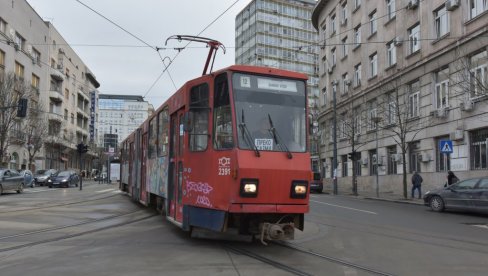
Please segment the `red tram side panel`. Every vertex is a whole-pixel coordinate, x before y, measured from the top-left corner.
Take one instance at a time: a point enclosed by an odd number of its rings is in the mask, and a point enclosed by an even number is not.
[[[167,218],[185,230],[197,233],[201,230],[210,230],[218,232],[236,231],[240,234],[258,236],[262,239],[293,239],[294,228],[303,229],[304,215],[309,209],[310,158],[307,148],[307,129],[306,76],[288,71],[250,66],[232,66],[188,82],[169,99],[134,133],[127,138],[122,147],[129,153],[122,155],[122,186],[136,199],[147,205],[154,205],[164,211]]]

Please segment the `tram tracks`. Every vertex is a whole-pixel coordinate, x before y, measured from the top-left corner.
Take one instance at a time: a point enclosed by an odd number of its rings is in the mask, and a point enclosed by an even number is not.
[[[153,212],[149,212],[146,210],[137,209],[132,211],[101,218],[88,220],[72,224],[52,227],[29,232],[0,237],[0,244],[6,241],[10,243],[16,242],[11,240],[16,238],[28,236],[33,236],[50,232],[54,233],[61,230],[71,228],[75,229],[74,233],[64,234],[49,238],[37,240],[8,247],[0,248],[0,253],[16,250],[37,245],[50,243],[94,233],[131,224],[138,222],[157,216],[157,214]],[[117,222],[112,224],[106,225],[110,220],[119,220],[123,217],[135,214],[139,212],[144,214],[125,221]],[[79,229],[78,231],[74,228],[79,227],[88,226],[93,223],[95,225],[87,228],[89,229]],[[97,222],[105,225],[101,227],[96,227]]]
[[[307,250],[285,242],[273,242],[272,245],[276,245],[286,249],[319,259],[327,262],[336,264],[345,267],[347,267],[373,275],[391,276],[395,274],[382,271],[369,267],[348,261]],[[270,265],[294,275],[306,276],[318,274],[311,273],[304,270],[287,264],[281,260],[276,260],[276,258],[267,256],[263,253],[258,253],[234,245],[226,244],[223,247],[237,254],[243,255]],[[283,255],[283,251],[278,254],[275,249],[273,256]]]

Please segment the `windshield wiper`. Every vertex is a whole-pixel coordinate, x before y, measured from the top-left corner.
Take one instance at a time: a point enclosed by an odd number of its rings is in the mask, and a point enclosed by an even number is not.
[[[285,150],[287,154],[288,159],[292,159],[293,157],[293,156],[289,150],[285,143],[279,143],[284,141],[283,140],[280,136],[273,124],[273,122],[269,113],[268,112],[268,116],[270,127],[269,132],[271,133],[275,143],[275,145],[276,143],[281,151]]]
[[[257,157],[260,157],[260,153],[259,150],[255,144],[254,142],[253,144],[254,139],[252,136],[245,123],[244,111],[242,108],[241,122],[239,125],[239,126],[241,129],[242,136],[244,140],[248,147],[253,149]]]

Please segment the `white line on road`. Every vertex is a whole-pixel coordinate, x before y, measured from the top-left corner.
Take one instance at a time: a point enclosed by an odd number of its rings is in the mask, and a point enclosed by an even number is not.
[[[98,191],[95,192],[97,193],[102,193],[116,190],[112,188],[111,189],[107,189]]]
[[[321,201],[310,200],[310,201],[315,203],[327,205],[336,207],[341,208],[357,211],[377,215],[377,214],[378,213],[369,211],[358,209],[337,205],[332,204],[328,203],[320,202]]]

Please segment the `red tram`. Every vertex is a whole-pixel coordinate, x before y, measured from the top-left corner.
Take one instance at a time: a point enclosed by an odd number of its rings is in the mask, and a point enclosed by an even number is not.
[[[242,235],[258,236],[262,240],[293,239],[295,227],[303,231],[305,214],[309,209],[309,185],[311,178],[310,156],[307,150],[307,110],[306,75],[278,69],[235,65],[189,81],[174,94],[160,107],[136,130],[121,144],[121,189],[141,204],[156,206],[169,220],[183,229],[195,233],[199,230],[222,232],[236,232]]]

